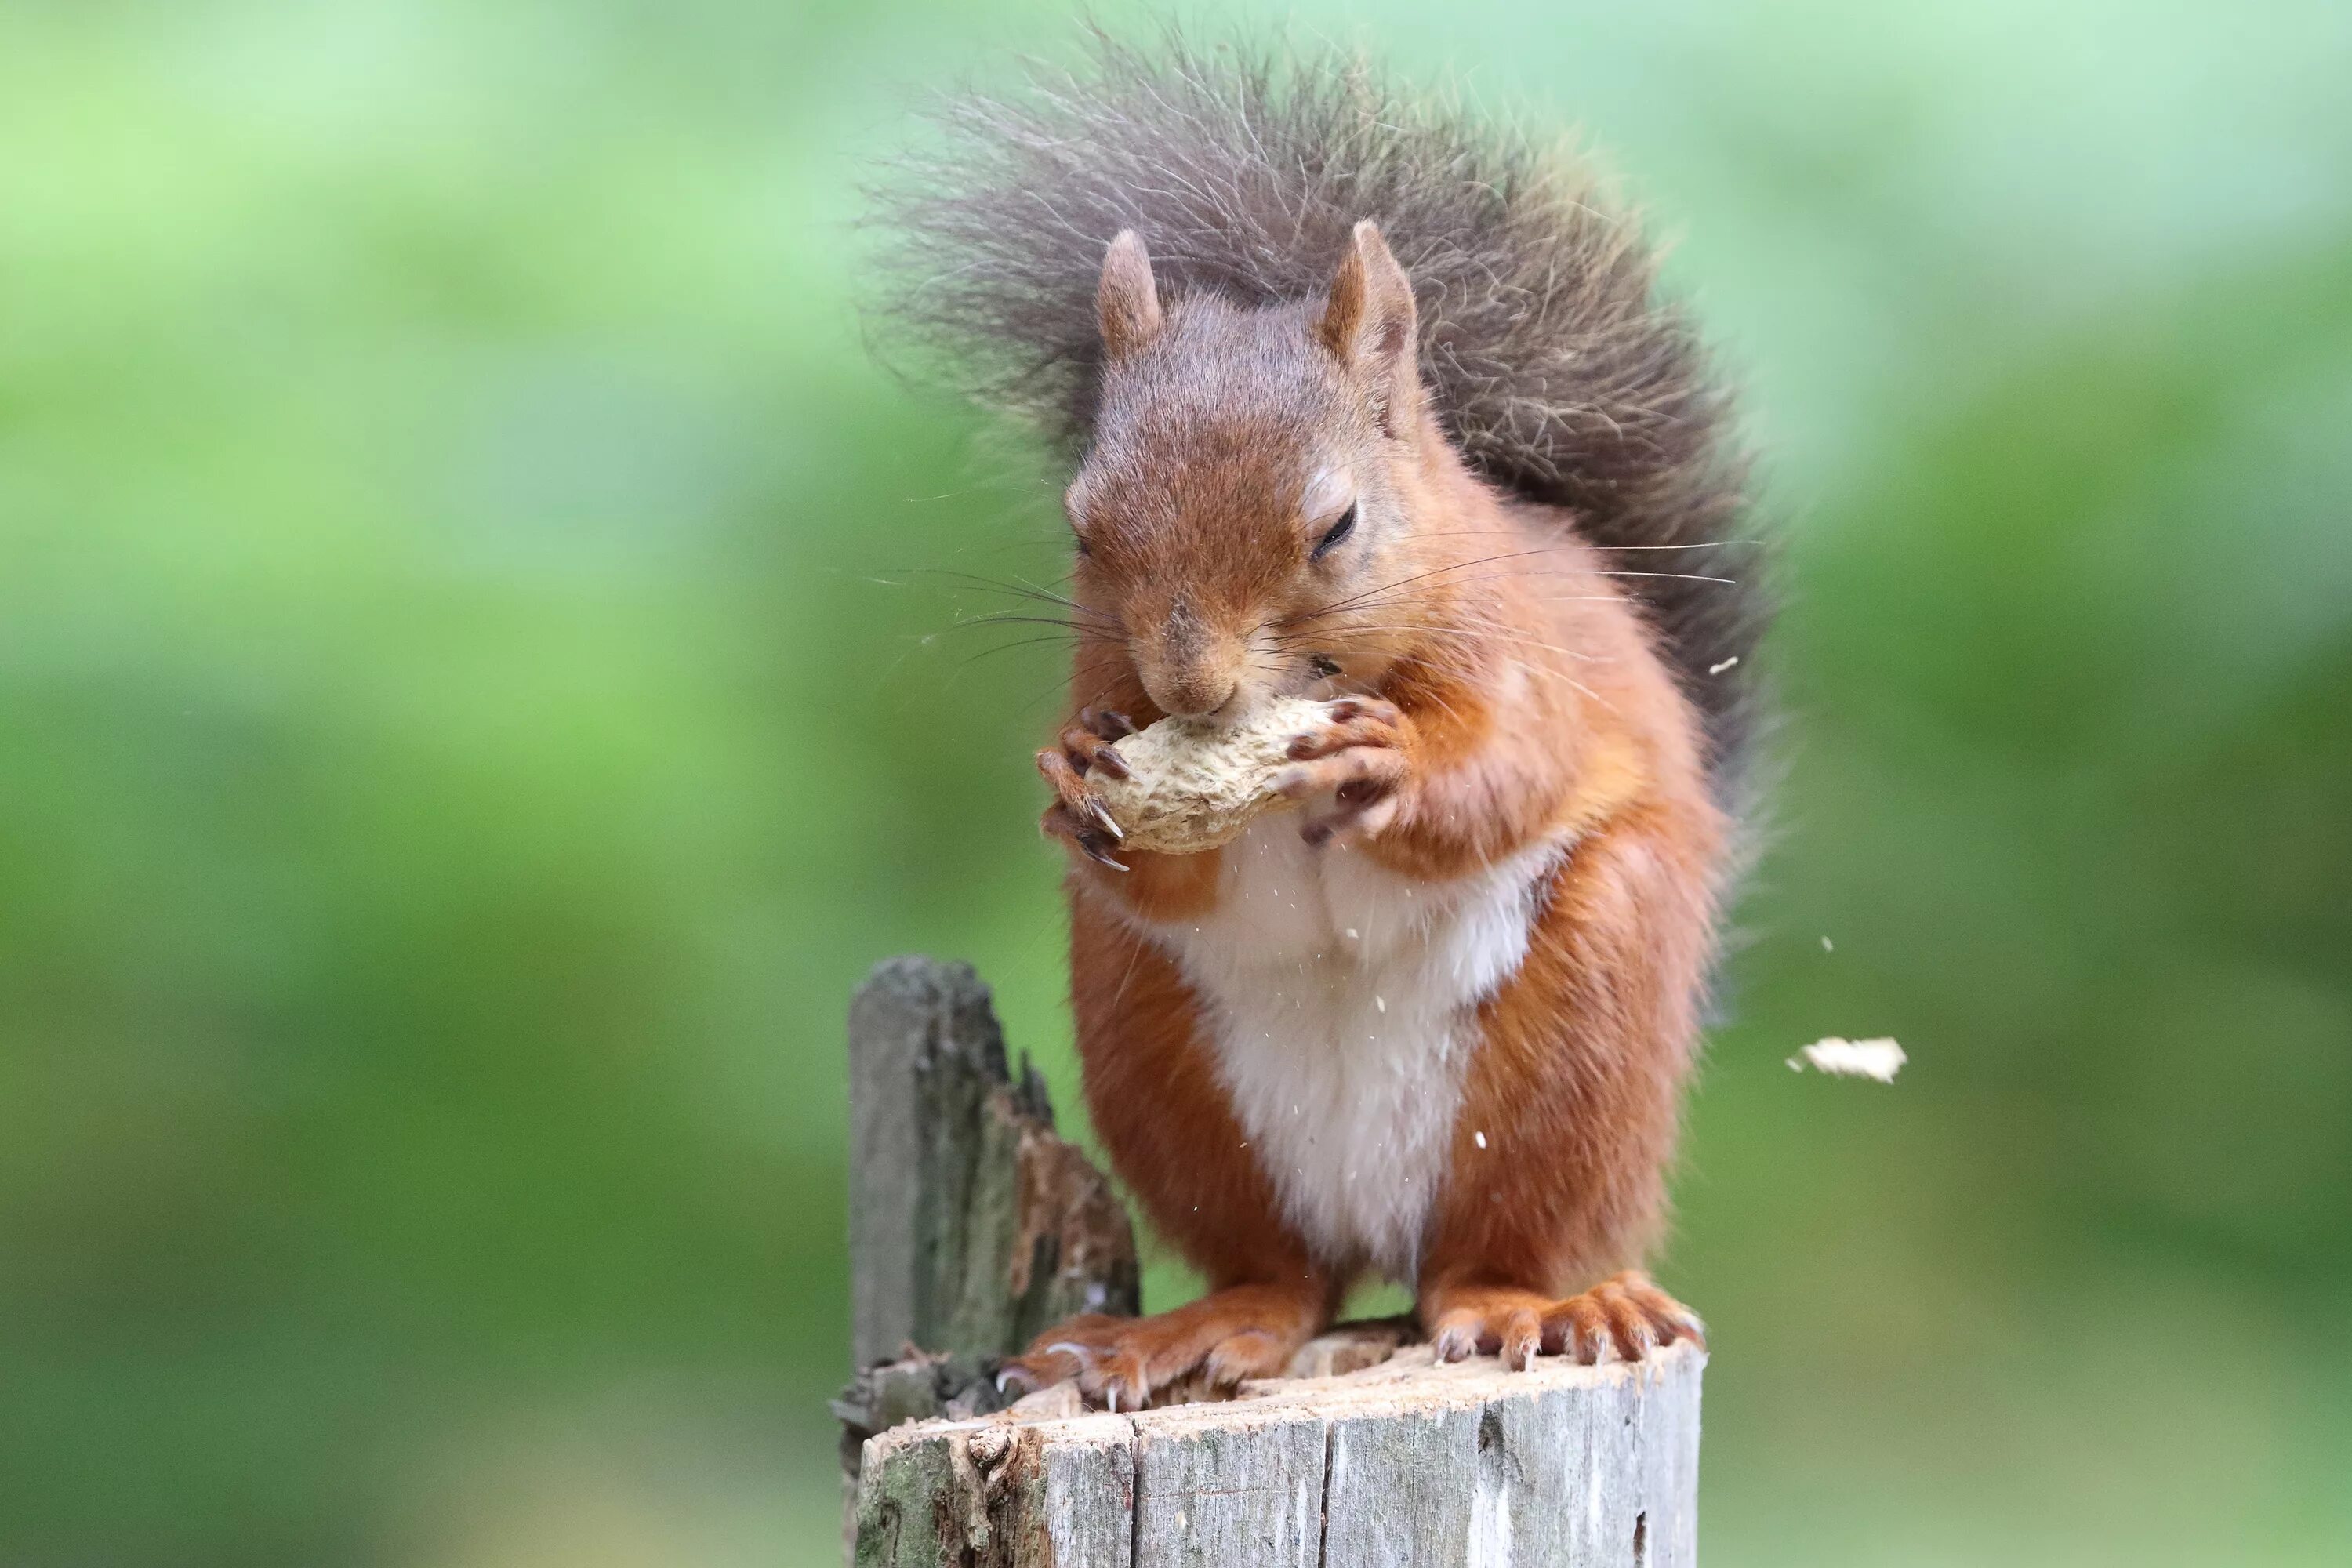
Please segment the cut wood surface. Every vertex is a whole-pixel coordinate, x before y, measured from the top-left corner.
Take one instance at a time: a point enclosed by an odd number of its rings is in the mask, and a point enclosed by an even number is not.
[[[1546,1357],[1528,1372],[1506,1371],[1492,1358],[1441,1365],[1425,1346],[1409,1347],[1378,1366],[1333,1376],[1245,1384],[1242,1398],[1123,1414],[1026,1418],[1018,1410],[973,1420],[914,1422],[866,1443],[857,1510],[858,1568],[1003,1565],[1006,1568],[1295,1568],[1474,1564],[1493,1568],[1687,1568],[1695,1560],[1701,1351],[1677,1344],[1642,1363],[1586,1366]]]

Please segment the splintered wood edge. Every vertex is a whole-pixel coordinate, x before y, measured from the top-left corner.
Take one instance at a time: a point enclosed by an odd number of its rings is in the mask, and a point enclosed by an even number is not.
[[[1223,1542],[1255,1542],[1245,1559],[1305,1563],[1381,1562],[1507,1561],[1514,1539],[1533,1562],[1625,1561],[1668,1568],[1694,1560],[1699,1381],[1706,1352],[1683,1342],[1638,1362],[1586,1365],[1547,1356],[1528,1371],[1507,1370],[1493,1357],[1441,1364],[1427,1345],[1409,1347],[1378,1365],[1336,1375],[1251,1382],[1233,1401],[1171,1405],[1130,1414],[1025,1416],[1012,1411],[973,1420],[910,1422],[865,1443],[860,1489],[860,1565],[953,1561],[955,1550],[985,1563],[1129,1565],[1222,1562]]]

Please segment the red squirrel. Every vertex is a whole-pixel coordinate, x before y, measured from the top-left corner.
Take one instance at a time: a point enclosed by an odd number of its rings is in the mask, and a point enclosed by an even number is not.
[[[944,141],[883,196],[899,236],[898,313],[948,346],[983,401],[1031,414],[1076,461],[1065,500],[1076,556],[1065,608],[1076,645],[1069,719],[1037,763],[1054,794],[1042,826],[1069,850],[1071,998],[1087,1108],[1114,1167],[1152,1226],[1208,1279],[1201,1300],[1141,1319],[1081,1318],[1043,1334],[1012,1372],[1133,1409],[1181,1378],[1223,1384],[1277,1373],[1367,1275],[1403,1281],[1440,1355],[1636,1357],[1701,1327],[1639,1268],[1656,1239],[1737,834],[1762,595],[1718,564],[1745,505],[1727,410],[1684,314],[1658,298],[1648,252],[1573,164],[1534,142],[1423,105],[1349,68],[1167,39],[1146,50],[1098,38],[1093,66],[1026,98],[951,100]],[[1296,735],[1279,787],[1292,802],[1220,848],[1181,857],[1128,849],[1089,780],[1124,768],[1118,740],[1165,715],[1229,716],[1271,695],[1325,699],[1324,721]]]

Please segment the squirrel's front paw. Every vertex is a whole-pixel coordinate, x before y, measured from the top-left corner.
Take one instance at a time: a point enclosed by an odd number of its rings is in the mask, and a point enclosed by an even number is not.
[[[1066,839],[1088,858],[1115,871],[1129,869],[1110,851],[1125,834],[1087,781],[1087,775],[1097,771],[1120,778],[1128,776],[1126,764],[1116,750],[1115,742],[1137,731],[1135,724],[1122,714],[1091,708],[1081,710],[1076,721],[1062,731],[1056,745],[1037,752],[1037,766],[1058,797],[1041,818],[1041,833]]]
[[[1289,798],[1305,803],[1330,797],[1330,808],[1310,812],[1300,831],[1309,844],[1360,842],[1377,836],[1394,822],[1412,786],[1412,721],[1394,704],[1375,699],[1348,698],[1330,702],[1324,729],[1294,737],[1287,752],[1294,762],[1276,781],[1276,788]]]

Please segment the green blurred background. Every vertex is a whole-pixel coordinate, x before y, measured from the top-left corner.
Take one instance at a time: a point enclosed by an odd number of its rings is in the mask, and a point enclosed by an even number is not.
[[[16,1566],[825,1564],[835,1554],[834,1438],[821,1402],[845,1373],[842,1013],[866,965],[905,949],[971,957],[1072,1107],[1054,879],[1026,756],[1054,709],[1055,649],[941,628],[989,602],[923,570],[1055,574],[1059,521],[1034,465],[869,363],[856,314],[857,162],[906,134],[907,89],[1075,41],[1059,2],[9,0],[0,5],[0,1563]],[[1712,1322],[1704,1534],[1714,1563],[2344,1563],[2352,1542],[2352,7],[2306,5],[1307,3],[1294,23],[1538,120],[1580,123],[1677,244],[1673,267],[1747,384],[1795,595],[1776,645],[1790,774],[1692,1125],[1668,1278]],[[1914,1062],[1895,1089],[1791,1075],[1782,1058],[1824,1033],[1900,1037]]]

